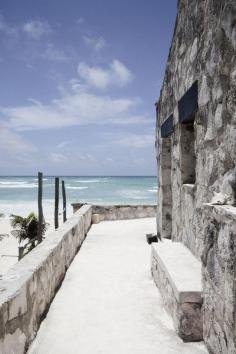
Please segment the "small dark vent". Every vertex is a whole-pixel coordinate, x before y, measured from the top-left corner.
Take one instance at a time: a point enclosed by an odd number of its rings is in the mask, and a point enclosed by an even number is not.
[[[164,122],[161,126],[161,137],[164,138],[165,138],[169,136],[173,133],[174,130],[173,125],[173,114],[171,114]]]
[[[194,122],[195,116],[196,111],[197,113],[198,107],[198,81],[195,81],[193,85],[190,88],[183,96],[179,101],[178,104],[179,118],[179,122],[184,123],[189,123]]]

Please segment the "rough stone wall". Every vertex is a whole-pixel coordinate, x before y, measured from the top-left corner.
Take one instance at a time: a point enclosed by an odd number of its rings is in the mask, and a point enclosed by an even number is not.
[[[35,336],[42,319],[46,312],[54,296],[64,277],[66,271],[83,241],[88,230],[91,224],[92,210],[91,206],[84,206],[56,231],[49,234],[46,239],[5,274],[0,282],[0,353],[4,354],[11,353],[23,354]]]
[[[166,68],[165,76],[159,100],[157,104],[157,151],[159,187],[157,228],[161,235],[165,237],[167,228],[162,226],[169,223],[172,240],[183,242],[199,260],[204,255],[211,239],[211,232],[205,232],[208,221],[214,224],[203,205],[207,203],[230,206],[236,211],[236,0],[179,0],[175,29]],[[222,257],[231,257],[233,263],[236,264],[236,251],[233,245],[236,241],[235,232],[227,230],[227,218],[225,214],[220,220],[220,228],[221,232],[216,238],[222,239],[224,234],[229,241],[231,246],[220,251],[220,247],[213,247],[210,253],[216,262],[215,277],[223,283],[226,276],[228,281],[220,295],[215,280],[210,278],[208,268],[204,265],[204,288],[205,313],[204,322],[205,329],[204,337],[210,351],[215,354],[236,352],[234,345],[236,333],[235,324],[236,318],[229,320],[226,313],[232,311],[231,315],[236,313],[236,302],[224,307],[220,298],[225,298],[226,305],[230,301],[233,292],[236,298],[235,277],[235,272],[223,272],[225,266],[222,262]],[[185,182],[186,167],[191,161],[183,152],[183,144],[186,144],[186,133],[183,125],[179,121],[178,102],[196,80],[198,84],[198,109],[196,113],[193,126],[194,130],[194,143],[187,152],[193,156],[193,151],[196,158],[195,167],[195,179],[191,184]],[[171,186],[168,190],[172,197],[172,204],[171,213],[166,213],[165,198],[166,194],[164,182],[167,171],[163,162],[166,139],[160,136],[161,125],[173,112],[174,133],[167,139],[171,140]],[[232,228],[236,229],[235,219],[232,223]],[[211,325],[215,321],[215,326]]]
[[[232,354],[236,353],[236,208],[231,206],[218,206],[209,204],[203,206],[204,224],[205,226],[203,231],[204,239],[204,251],[202,256],[203,272],[203,295],[204,301],[203,305],[204,333],[204,338],[211,352],[216,353],[223,353]]]
[[[200,210],[203,202],[210,202],[214,196],[218,196],[223,204],[227,203],[231,204],[235,203],[236,169],[235,165],[236,147],[236,45],[236,0],[178,0],[178,12],[173,39],[168,59],[165,76],[158,105],[157,134],[157,156],[160,161],[165,140],[160,138],[160,126],[170,114],[174,113],[174,132],[171,138],[172,208],[172,240],[181,240],[187,244],[191,244],[191,250],[199,258],[201,254],[202,236],[201,214]],[[181,142],[183,131],[182,127],[178,120],[178,101],[197,79],[198,81],[198,110],[195,116],[194,129],[195,139],[194,148],[196,156],[196,179],[192,193],[193,197],[191,203],[195,211],[191,218],[195,231],[193,239],[189,242],[185,229],[185,222],[182,201],[187,199],[184,194],[189,192],[182,185],[181,167],[183,157],[181,153]],[[158,172],[160,184],[159,196],[160,216],[163,210],[163,187],[162,182],[165,172],[160,162]],[[170,215],[166,215],[167,221]]]

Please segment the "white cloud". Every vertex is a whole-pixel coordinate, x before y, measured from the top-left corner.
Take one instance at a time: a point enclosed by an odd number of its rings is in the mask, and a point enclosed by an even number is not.
[[[124,137],[119,138],[118,140],[114,140],[114,143],[118,144],[125,147],[134,148],[145,148],[151,146],[155,147],[154,146],[155,138],[154,134],[140,134],[142,135],[134,134],[125,134]]]
[[[18,33],[18,31],[16,27],[10,25],[5,21],[4,17],[0,14],[0,32],[2,32],[6,34],[6,35],[13,36],[11,35],[16,36]]]
[[[92,155],[87,153],[83,153],[69,149],[68,151],[61,153],[63,152],[51,152],[48,157],[49,158],[45,158],[51,163],[60,165],[61,164],[62,164],[70,166],[72,165],[73,166],[77,164],[78,162],[79,161],[83,163],[86,162],[94,162],[96,159]]]
[[[97,66],[90,66],[83,62],[79,63],[78,68],[78,73],[81,78],[90,86],[102,89],[108,88],[106,87],[110,86],[117,86],[122,87],[132,81],[133,75],[129,69],[122,63],[118,60],[113,60],[109,67],[105,69]]]
[[[83,36],[83,39],[86,45],[96,51],[100,51],[102,49],[106,46],[106,42],[104,38],[102,37],[100,37],[96,38],[87,36]]]
[[[14,26],[8,23],[2,15],[0,12],[0,32],[1,32],[9,36],[17,36],[22,32],[26,34],[33,39],[39,40],[43,35],[46,35],[52,32],[52,30],[48,22],[44,21],[35,20],[31,20],[19,26]]]
[[[57,145],[58,150],[59,149],[62,149],[67,146],[70,145],[70,141],[63,141]]]
[[[0,159],[4,166],[10,163],[10,164],[14,165],[14,163],[26,165],[32,163],[35,159],[34,157],[37,151],[36,147],[31,144],[31,143],[27,141],[18,134],[5,127],[0,126],[0,147],[1,155]]]
[[[85,19],[82,17],[78,18],[79,19],[75,22],[79,25],[82,24],[85,22]]]
[[[44,35],[46,35],[50,33],[52,31],[50,26],[49,25],[46,21],[32,20],[30,20],[22,26],[22,30],[30,37],[33,39],[38,40]]]
[[[0,107],[0,114],[8,126],[17,130],[32,130],[58,128],[70,126],[94,124],[133,124],[148,123],[145,117],[134,113],[134,109],[137,109],[140,103],[140,99],[136,98],[113,98],[109,96],[95,95],[81,90],[77,92],[64,92],[63,96],[59,99],[54,99],[46,105],[35,102],[31,98],[31,103],[27,105],[11,107]]]
[[[41,106],[41,102],[37,100],[32,98],[28,98],[28,101],[36,105],[37,105]]]
[[[108,163],[113,163],[114,161],[114,159],[110,157],[108,157],[103,160]]]
[[[53,44],[49,44],[47,47],[46,51],[43,53],[41,55],[42,58],[51,61],[64,62],[68,62],[69,60],[69,58],[62,50],[55,48]]]
[[[69,84],[72,91],[74,92],[85,91],[86,89],[86,85],[81,82],[81,81],[76,78],[69,80]],[[62,86],[62,93],[64,89]]]
[[[20,153],[24,152],[28,152],[29,150],[34,151],[35,151],[35,147],[34,147],[29,143],[24,140],[20,135],[13,132],[7,128],[0,126],[0,150],[2,151],[6,151],[11,154],[15,154],[16,152]]]
[[[51,153],[49,157],[49,159],[51,162],[60,164],[63,163],[67,163],[68,161],[68,160],[67,156],[61,153]]]

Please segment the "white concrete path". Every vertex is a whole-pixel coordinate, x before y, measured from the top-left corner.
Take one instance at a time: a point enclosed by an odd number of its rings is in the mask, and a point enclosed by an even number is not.
[[[140,219],[127,221],[109,221],[93,225],[80,251],[67,272],[65,279],[52,304],[46,318],[43,322],[35,340],[27,353],[32,354],[202,354],[207,352],[202,343],[183,343],[175,333],[172,326],[172,322],[163,309],[159,292],[151,278],[150,269],[150,247],[145,240],[145,233],[155,232],[155,219]]]

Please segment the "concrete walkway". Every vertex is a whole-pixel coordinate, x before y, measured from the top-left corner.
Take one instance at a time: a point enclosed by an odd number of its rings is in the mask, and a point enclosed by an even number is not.
[[[92,227],[81,249],[68,270],[65,279],[52,304],[46,318],[43,322],[35,340],[27,353],[32,354],[184,354],[202,354],[207,352],[202,343],[183,343],[174,332],[172,322],[163,309],[159,292],[151,278],[150,269],[150,247],[145,241],[145,233],[155,232],[155,219],[138,219],[140,220],[103,222]]]

